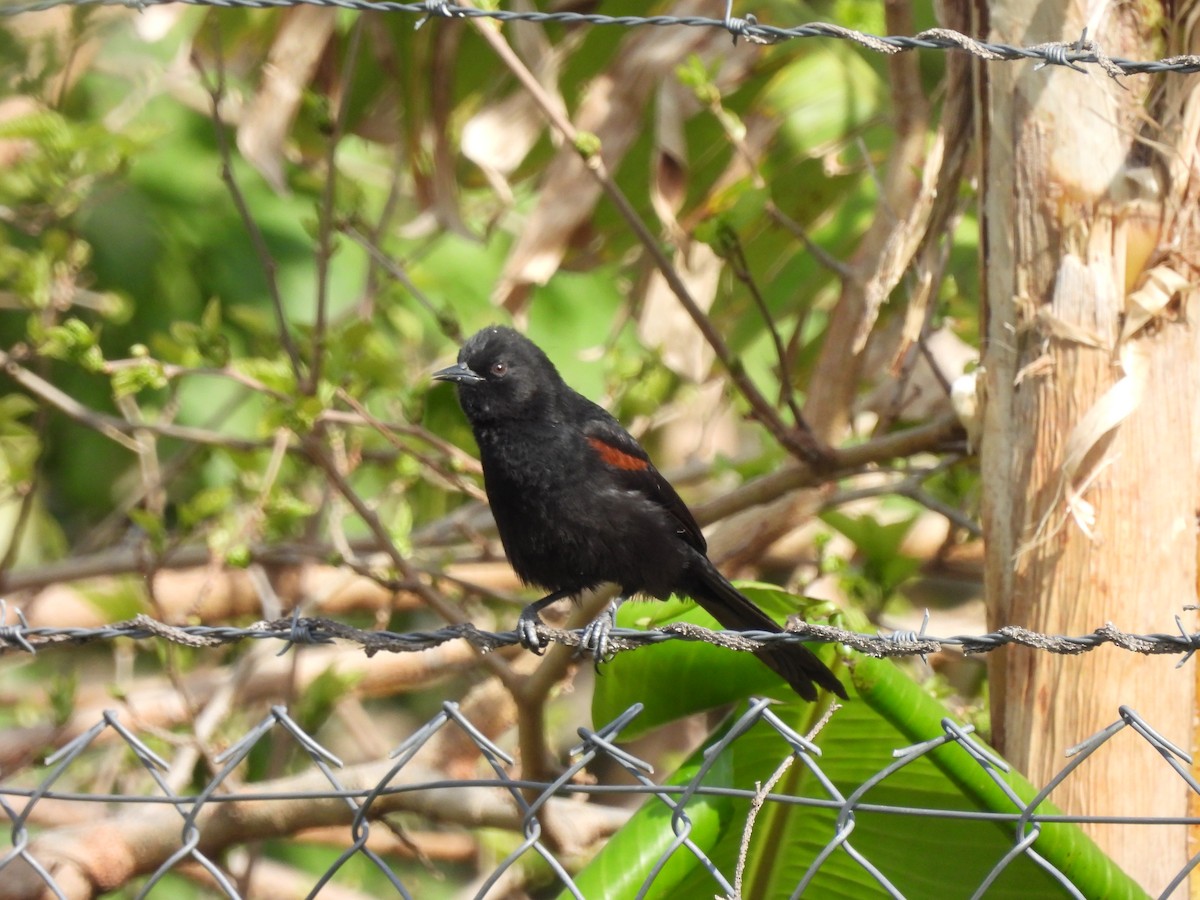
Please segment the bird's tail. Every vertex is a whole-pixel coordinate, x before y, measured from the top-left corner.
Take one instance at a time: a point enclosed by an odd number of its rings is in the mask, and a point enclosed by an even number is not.
[[[706,557],[697,554],[698,559],[690,569],[684,592],[726,628],[733,630],[754,630],[779,633],[784,630],[729,582]],[[782,677],[800,697],[808,701],[816,701],[817,693],[814,683],[842,698],[847,699],[845,687],[829,668],[805,646],[797,643],[777,643],[764,647],[755,654],[762,662]]]

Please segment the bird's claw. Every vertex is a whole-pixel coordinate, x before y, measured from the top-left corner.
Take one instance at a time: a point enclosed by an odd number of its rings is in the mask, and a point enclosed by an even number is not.
[[[579,653],[591,653],[596,665],[609,660],[614,656],[616,651],[609,644],[611,633],[615,627],[615,618],[617,610],[623,602],[623,598],[617,598],[608,604],[598,616],[581,631]]]
[[[526,609],[522,611],[517,621],[516,630],[519,642],[526,649],[539,656],[544,655],[549,642],[542,637],[539,630],[544,624],[535,610]]]

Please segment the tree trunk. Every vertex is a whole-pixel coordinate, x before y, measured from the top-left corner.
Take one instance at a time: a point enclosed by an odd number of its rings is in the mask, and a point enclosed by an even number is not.
[[[1135,633],[1172,632],[1177,614],[1191,631],[1196,617],[1184,607],[1196,603],[1198,478],[1200,470],[1200,309],[1197,303],[1200,86],[1195,77],[1172,74],[1111,79],[1093,65],[1085,75],[1060,66],[1035,70],[1033,63],[983,64],[984,263],[986,274],[985,419],[981,451],[990,625],[1015,625],[1052,634],[1084,635],[1108,623]],[[1105,647],[1075,657],[1016,647],[993,655],[991,675],[994,738],[1006,756],[1036,784],[1044,784],[1065,765],[1064,751],[1119,718],[1118,707],[1128,705],[1177,746],[1190,747],[1195,693],[1194,663],[1176,670],[1177,656],[1147,656]],[[1182,33],[1196,0],[1150,11],[1151,4],[991,0],[989,39],[1019,45],[1078,39],[1084,27],[1109,56],[1142,59],[1191,52],[1192,35]],[[1076,814],[1186,816],[1189,788],[1150,745],[1127,729],[1060,786],[1050,799]],[[1185,827],[1094,825],[1088,829],[1101,846],[1152,893],[1162,891],[1189,858]],[[1152,309],[1141,317],[1138,301]]]

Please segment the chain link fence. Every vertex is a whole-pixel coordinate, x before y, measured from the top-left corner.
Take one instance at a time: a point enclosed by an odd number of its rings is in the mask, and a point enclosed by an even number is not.
[[[0,778],[0,805],[8,824],[8,846],[0,851],[0,898],[93,896],[119,887],[129,896],[180,896],[185,886],[199,896],[422,897],[437,883],[440,896],[515,897],[512,879],[541,885],[533,896],[739,896],[749,848],[773,830],[771,816],[802,816],[799,844],[780,849],[795,854],[794,879],[779,896],[827,896],[833,885],[850,883],[867,896],[1098,896],[1095,871],[1076,865],[1085,839],[1074,825],[1113,819],[1064,815],[1046,801],[1056,787],[1120,733],[1135,734],[1198,795],[1188,756],[1130,709],[1122,708],[1114,724],[1068,751],[1069,762],[1041,790],[1022,789],[1000,758],[973,736],[973,729],[945,717],[936,736],[845,766],[855,747],[824,734],[863,703],[834,708],[805,736],[768,701],[756,699],[739,709],[703,750],[662,782],[649,762],[618,742],[643,710],[638,703],[596,730],[583,728],[557,779],[523,780],[511,755],[456,703],[446,702],[386,756],[345,765],[329,744],[345,736],[313,735],[284,705],[275,705],[245,734],[214,735],[199,716],[190,728],[143,728],[110,710],[70,740],[47,735],[48,754],[25,765],[8,764]],[[146,620],[65,634],[7,624],[0,635],[9,655],[57,643],[131,636],[150,640],[268,637],[314,644],[333,639],[329,621],[286,620],[240,629],[178,629]],[[899,641],[832,630],[851,640],[900,653],[930,652],[941,640],[908,635]],[[271,878],[278,864],[260,849],[275,838],[293,847],[286,891]],[[414,832],[464,839],[457,862],[423,850]],[[450,777],[438,766],[448,739],[466,748],[475,765]],[[772,771],[744,782],[730,775],[740,752],[768,762]],[[384,635],[368,650],[428,647],[430,634]],[[620,835],[633,833],[641,854],[615,877],[604,854],[628,852]],[[931,776],[965,787],[919,802]],[[964,853],[960,866],[929,858],[914,868],[913,853]],[[1121,819],[1122,825],[1179,825],[1179,819]],[[642,633],[640,639],[696,640],[698,634]],[[1183,865],[1163,897],[1182,883],[1200,856]],[[713,837],[713,806],[726,818],[722,839]],[[707,632],[719,643],[748,638],[736,633]],[[1195,635],[1169,641],[1189,654]],[[1079,649],[1073,638],[1048,642]],[[553,637],[575,639],[577,632],[552,632]],[[344,625],[336,637],[354,639]]]
[[[825,842],[794,886],[793,896],[803,895],[835,856],[852,864],[888,897],[914,896],[855,843],[858,818],[868,814],[891,818],[899,842],[913,822],[935,817],[967,823],[991,823],[1008,841],[975,885],[944,885],[948,895],[984,896],[1022,861],[1039,869],[1068,896],[1087,897],[1060,868],[1039,852],[1039,836],[1048,824],[1095,820],[1039,812],[1041,800],[1092,753],[1128,726],[1160,753],[1195,790],[1199,788],[1181,764],[1182,754],[1127,708],[1115,724],[1076,748],[1074,758],[1031,804],[1009,791],[1004,764],[972,737],[971,730],[946,720],[943,737],[895,750],[894,759],[858,786],[842,787],[822,769],[821,751],[772,712],[768,701],[755,700],[704,754],[707,763],[682,784],[660,785],[651,776],[653,767],[614,743],[639,710],[637,706],[598,730],[582,729],[569,766],[555,782],[522,781],[509,775],[513,760],[448,702],[384,760],[343,770],[341,761],[278,706],[214,760],[218,768],[199,793],[177,793],[166,777],[172,766],[112,713],[46,758],[44,764],[0,786],[0,806],[8,820],[10,845],[0,858],[0,897],[83,896],[117,884],[96,882],[100,873],[136,884],[138,896],[171,895],[163,880],[172,873],[228,897],[272,895],[239,887],[246,878],[218,859],[236,845],[285,835],[296,806],[325,808],[318,818],[343,834],[343,849],[311,885],[309,896],[319,895],[353,859],[374,869],[376,885],[386,882],[396,897],[422,896],[414,880],[400,872],[388,854],[374,850],[373,828],[393,829],[384,819],[400,811],[434,810],[439,793],[477,794],[481,815],[516,836],[516,846],[496,863],[472,895],[483,898],[528,856],[538,856],[557,890],[574,897],[589,896],[572,876],[572,863],[562,857],[551,821],[565,817],[580,796],[595,802],[636,794],[666,813],[665,849],[651,863],[637,896],[655,895],[655,880],[676,856],[708,877],[712,895],[737,896],[738,871],[725,871],[692,836],[694,812],[715,796],[765,805],[787,805],[822,813]],[[1007,813],[899,806],[875,801],[872,792],[899,770],[938,751],[957,753],[1010,795],[1013,809]],[[799,762],[822,788],[825,796],[792,796],[750,786],[735,788],[708,785],[710,770],[756,725],[772,734],[780,761]],[[457,781],[427,780],[415,758],[443,728],[455,728],[474,745],[493,777]],[[110,755],[112,744],[128,750],[156,791],[136,793],[79,790],[65,785],[94,769],[96,754]],[[282,742],[292,743],[309,759],[310,773],[259,783],[242,780],[251,754]],[[630,777],[627,784],[579,783],[578,778],[599,756]],[[54,805],[77,807],[82,825],[50,827],[38,823],[40,811]],[[1184,866],[1164,897],[1188,874],[1196,859]],[[604,820],[609,825],[626,817],[620,812]],[[753,832],[754,819],[747,819],[747,840]]]

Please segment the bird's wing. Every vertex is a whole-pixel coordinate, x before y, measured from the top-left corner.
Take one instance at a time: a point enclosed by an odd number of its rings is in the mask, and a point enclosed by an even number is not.
[[[669,512],[677,521],[680,533],[687,542],[703,554],[707,549],[705,539],[695,518],[669,482],[653,465],[644,449],[610,414],[589,402],[594,408],[589,410],[582,427],[584,437],[602,464],[611,471],[620,485],[627,490],[634,490],[655,501]]]

